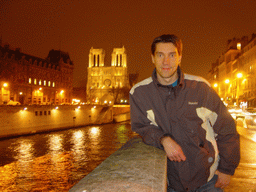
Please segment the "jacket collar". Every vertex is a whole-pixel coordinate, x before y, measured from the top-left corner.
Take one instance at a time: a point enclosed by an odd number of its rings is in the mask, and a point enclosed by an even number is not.
[[[179,65],[177,70],[178,74],[178,82],[177,86],[179,87],[183,87],[184,85],[184,74],[181,69]],[[173,86],[171,85],[162,85],[157,79],[156,68],[155,68],[152,74],[152,78],[154,83],[159,86],[168,87]]]

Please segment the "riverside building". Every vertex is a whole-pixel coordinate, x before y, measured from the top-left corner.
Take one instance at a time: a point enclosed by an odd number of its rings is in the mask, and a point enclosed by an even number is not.
[[[72,95],[73,73],[74,66],[72,61],[70,59],[69,54],[59,50],[50,50],[46,59],[44,59],[23,53],[19,49],[11,50],[8,45],[4,46],[0,45],[0,104],[7,104],[11,101],[22,104],[39,104],[43,105],[56,104],[68,104],[72,103]]]
[[[250,40],[247,35],[241,38],[235,38],[228,40],[227,45],[227,50],[223,54],[219,56],[215,63],[212,64],[211,69],[208,74],[208,79],[216,91],[222,99],[226,105],[233,105],[247,108],[248,107],[256,107],[256,76],[255,78],[256,70],[256,34],[252,34]]]

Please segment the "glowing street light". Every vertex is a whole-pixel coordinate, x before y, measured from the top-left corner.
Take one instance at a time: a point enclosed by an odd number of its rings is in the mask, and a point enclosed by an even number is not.
[[[243,76],[243,74],[242,73],[238,73],[237,76],[237,78],[242,78]]]
[[[227,84],[231,81],[228,79],[226,79],[225,82]]]
[[[9,84],[5,83],[4,82],[3,87],[8,87],[8,85]]]
[[[237,90],[236,97],[238,105],[239,103],[240,89],[240,82],[241,84],[240,79],[241,78],[243,77],[243,74],[241,73],[237,73],[238,82],[237,85]]]
[[[215,88],[219,86],[218,85],[216,82],[214,85]]]

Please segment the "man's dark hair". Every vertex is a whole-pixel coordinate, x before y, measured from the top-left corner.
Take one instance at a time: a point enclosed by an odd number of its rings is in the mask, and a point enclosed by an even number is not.
[[[156,37],[153,41],[152,46],[151,44],[151,49],[152,55],[154,55],[156,47],[156,44],[159,43],[173,43],[175,47],[176,47],[179,54],[180,55],[182,55],[182,43],[181,39],[174,35],[167,34],[163,34],[165,35],[162,35],[158,37]]]

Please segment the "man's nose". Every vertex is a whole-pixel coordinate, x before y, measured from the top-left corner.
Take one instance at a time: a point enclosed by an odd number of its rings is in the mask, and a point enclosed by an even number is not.
[[[164,64],[169,64],[170,62],[170,58],[168,57],[164,57]]]

